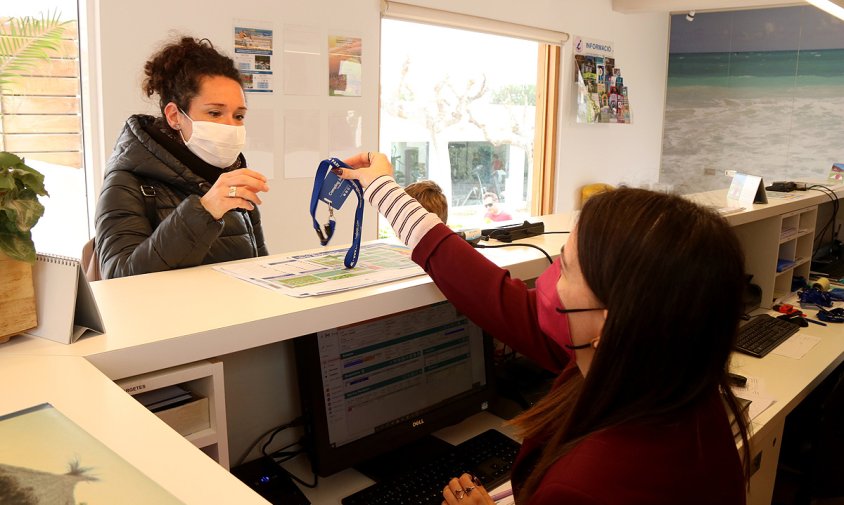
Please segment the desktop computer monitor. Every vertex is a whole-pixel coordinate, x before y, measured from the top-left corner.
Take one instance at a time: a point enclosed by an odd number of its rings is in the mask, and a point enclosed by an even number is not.
[[[309,454],[315,472],[323,476],[354,466],[412,443],[440,428],[454,424],[486,408],[494,393],[491,338],[447,302],[437,304],[381,318],[323,331],[296,339],[295,350],[303,411],[307,420]]]

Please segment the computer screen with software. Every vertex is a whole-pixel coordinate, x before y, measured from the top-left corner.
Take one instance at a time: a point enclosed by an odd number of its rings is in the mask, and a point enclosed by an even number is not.
[[[402,447],[446,426],[454,424],[473,414],[486,409],[493,395],[491,338],[447,302],[437,304],[377,319],[328,330],[296,339],[296,357],[303,411],[308,419],[309,453],[316,473],[325,476]]]

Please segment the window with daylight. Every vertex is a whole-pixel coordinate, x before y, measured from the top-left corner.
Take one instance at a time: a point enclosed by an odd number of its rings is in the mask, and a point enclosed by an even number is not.
[[[382,20],[381,45],[381,72],[380,149],[389,155],[394,167],[396,181],[403,186],[424,179],[434,180],[443,190],[449,203],[449,225],[455,229],[487,226],[496,219],[485,204],[485,195],[494,194],[499,211],[517,221],[543,212],[540,203],[553,193],[553,182],[537,173],[537,155],[541,165],[547,162],[546,153],[555,147],[545,141],[550,107],[552,124],[556,122],[556,105],[547,106],[545,98],[550,82],[556,91],[557,71],[549,72],[545,63],[549,45],[538,41],[403,20],[386,18]],[[388,236],[387,224],[382,223],[379,235]]]

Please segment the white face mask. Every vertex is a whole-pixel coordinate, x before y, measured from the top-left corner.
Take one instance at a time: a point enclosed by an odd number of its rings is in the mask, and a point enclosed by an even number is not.
[[[202,160],[219,168],[227,168],[234,163],[245,145],[245,127],[224,124],[207,121],[194,121],[180,108],[180,112],[192,122],[192,133],[190,139],[186,140],[180,130],[185,145]]]

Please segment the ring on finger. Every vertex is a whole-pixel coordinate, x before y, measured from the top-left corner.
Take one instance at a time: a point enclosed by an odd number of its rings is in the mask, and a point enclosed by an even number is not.
[[[475,488],[475,486],[469,486],[464,488],[465,495],[468,496]]]
[[[229,186],[228,193],[228,197],[232,198],[237,196],[237,186],[231,185],[233,186]]]
[[[372,152],[369,152],[367,153],[368,157],[368,163],[371,164],[372,156]]]

